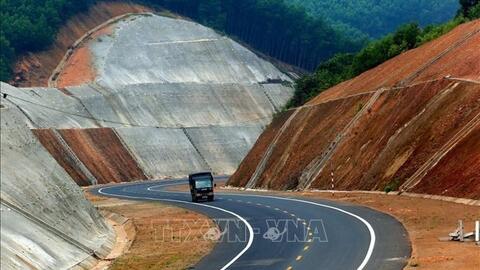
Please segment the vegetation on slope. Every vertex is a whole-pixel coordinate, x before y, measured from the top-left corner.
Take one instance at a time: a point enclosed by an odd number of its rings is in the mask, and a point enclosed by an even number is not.
[[[366,47],[356,54],[349,54],[341,53],[334,56],[330,59],[320,64],[315,73],[303,77],[297,80],[295,92],[294,96],[287,105],[288,108],[302,105],[310,99],[314,97],[323,91],[339,83],[352,78],[406,51],[417,47],[446,33],[460,24],[480,17],[480,5],[479,0],[460,0],[461,8],[455,18],[446,23],[438,25],[431,25],[422,29],[418,24],[414,23],[406,24],[398,28],[396,32],[388,35],[378,40],[370,42]]]
[[[52,43],[55,38],[56,33],[61,24],[72,15],[85,10],[95,1],[93,0],[84,0],[80,1],[70,0],[0,0],[0,80],[5,81],[10,77],[11,65],[15,59],[16,55],[20,55],[30,51],[35,51],[43,49]]]
[[[309,70],[314,70],[319,63],[338,52],[348,52],[357,51],[365,44],[364,40],[348,38],[320,18],[316,18],[307,14],[304,8],[287,5],[283,0],[244,0],[240,1],[228,0],[136,0],[141,3],[156,7],[164,8],[191,18],[201,23],[231,36],[235,37],[261,52],[290,64]],[[11,66],[16,57],[30,51],[36,51],[44,49],[51,44],[60,25],[72,15],[87,9],[95,0],[82,1],[66,0],[0,0],[1,29],[0,36],[1,53],[0,68],[0,80],[8,80],[11,72]]]
[[[292,3],[305,7],[310,14],[328,19],[335,26],[341,26],[350,30],[354,33],[361,33],[374,38],[377,38],[393,31],[400,25],[410,22],[418,22],[420,26],[425,26],[429,24],[435,24],[444,22],[450,19],[455,15],[455,11],[459,6],[457,0],[392,0],[388,1],[368,0],[293,0]]]

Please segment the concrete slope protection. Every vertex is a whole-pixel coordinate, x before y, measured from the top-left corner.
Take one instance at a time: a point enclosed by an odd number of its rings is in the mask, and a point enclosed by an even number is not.
[[[0,82],[1,94],[1,161],[2,269],[51,269],[88,268],[99,258],[104,258],[113,244],[114,234],[103,218],[84,197],[79,186],[162,178],[172,176],[184,176],[194,171],[211,170],[218,174],[228,174],[234,171],[264,128],[292,95],[291,80],[272,65],[232,40],[196,23],[146,13],[121,15],[117,11],[104,14],[108,22],[95,27],[98,22],[82,24],[81,30],[90,25],[95,29],[88,32],[70,48],[48,81],[61,87],[41,87],[19,88]],[[46,79],[44,72],[36,76],[26,76],[19,79]],[[126,11],[144,11],[132,5]]]
[[[231,174],[251,148],[263,129],[286,103],[293,93],[291,79],[269,63],[234,41],[194,22],[160,16],[150,13],[131,15],[100,28],[71,53],[55,80],[63,82],[61,88],[43,87],[17,88],[2,83],[2,92],[8,94],[7,98],[22,110],[26,117],[26,122],[53,156],[80,185],[185,176],[192,171],[212,170],[215,174]],[[84,69],[91,69],[96,75],[79,84],[78,80]],[[68,78],[72,72],[77,77],[69,85]],[[82,58],[86,52],[90,56]]]
[[[375,68],[323,92],[303,106],[280,116],[266,129],[229,181],[229,185],[277,189],[286,189],[395,190],[474,199],[480,199],[480,150],[478,142],[480,123],[480,19],[459,26],[444,36],[390,60]]]
[[[217,193],[215,201],[206,203],[191,203],[190,193],[168,191],[168,187],[186,185],[186,179],[167,181],[155,181],[133,184],[124,184],[108,187],[92,189],[92,192],[106,196],[126,199],[164,202],[200,212],[214,219],[219,227],[217,244],[212,252],[195,265],[195,269],[360,269],[403,269],[411,253],[407,233],[401,224],[392,217],[364,207],[342,204],[326,201],[313,201],[290,197],[280,197],[250,193]]]
[[[95,264],[96,259],[105,257],[109,252],[115,239],[114,233],[97,211],[85,198],[82,191],[60,165],[51,156],[32,133],[25,123],[25,117],[18,108],[7,100],[2,99],[0,111],[1,115],[1,204],[0,212],[2,221],[1,232],[1,269],[69,269],[78,266],[89,267]]]

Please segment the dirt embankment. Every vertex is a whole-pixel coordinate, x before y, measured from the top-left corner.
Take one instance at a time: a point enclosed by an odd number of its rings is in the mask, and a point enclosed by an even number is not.
[[[128,251],[114,259],[109,269],[113,270],[142,269],[164,269],[168,270],[189,269],[214,248],[216,242],[204,237],[209,230],[216,228],[215,223],[207,217],[188,210],[159,203],[137,202],[96,196],[86,191],[85,195],[98,209],[117,214],[129,219],[133,222],[135,233],[135,238]]]
[[[474,270],[480,268],[480,250],[473,242],[444,242],[439,240],[455,230],[459,219],[465,221],[465,230],[469,232],[474,231],[474,222],[478,219],[479,207],[440,201],[436,200],[386,195],[354,193],[337,193],[333,196],[328,193],[307,192],[302,194],[308,197],[335,200],[364,205],[392,215],[403,223],[409,234],[413,250],[410,260],[405,269],[433,270],[441,269],[448,270]]]
[[[480,80],[480,41],[480,20],[476,20],[459,26],[445,35],[418,48],[406,52],[348,81],[339,84],[320,94],[309,102],[309,104],[318,104],[333,99],[345,97],[352,95],[376,90],[382,87],[392,87],[401,84],[408,85],[412,83],[441,78],[448,75],[455,77],[465,77]]]
[[[280,189],[312,188],[321,189],[332,189],[349,190],[373,190],[398,189],[447,196],[480,199],[479,155],[480,147],[476,142],[480,121],[480,82],[476,81],[480,76],[480,19],[460,26],[444,36],[417,49],[405,53],[349,81],[329,89],[301,109],[281,136],[257,182],[256,187]],[[262,158],[262,154],[269,146],[278,129],[269,126],[229,181],[230,185],[244,186],[252,176]],[[284,121],[274,126],[281,126]]]
[[[60,28],[55,41],[47,50],[36,53],[30,53],[21,57],[15,65],[13,80],[9,83],[13,85],[22,87],[41,86],[46,86],[49,78],[72,44],[90,30],[110,19],[117,16],[128,13],[138,13],[151,11],[146,7],[128,2],[116,1],[100,2],[90,8],[87,12],[76,15],[69,19],[64,26]],[[85,63],[83,67],[87,68],[81,72],[82,80],[92,78],[95,74],[93,69],[86,67],[91,67],[89,59],[89,53],[86,49],[73,58],[72,61]],[[75,78],[75,72],[67,70],[66,72]],[[76,82],[79,80],[74,78]]]
[[[112,182],[124,182],[136,180],[145,180],[147,178],[139,166],[136,161],[122,143],[120,139],[112,129],[108,128],[97,128],[95,129],[65,129],[56,131],[58,135],[52,129],[37,129],[32,131],[44,146],[57,161],[77,183],[82,186],[93,184],[89,182],[86,173],[91,173],[99,185]],[[88,170],[82,169],[83,166]]]

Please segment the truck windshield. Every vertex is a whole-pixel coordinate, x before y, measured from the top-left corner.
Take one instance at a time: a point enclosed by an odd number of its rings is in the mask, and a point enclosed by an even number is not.
[[[206,180],[206,179],[204,180],[196,180],[195,183],[195,187],[198,188],[210,188],[212,187],[211,180]]]
[[[211,188],[212,186],[212,180],[210,176],[201,176],[197,178],[194,178],[195,183],[195,187],[198,188]]]

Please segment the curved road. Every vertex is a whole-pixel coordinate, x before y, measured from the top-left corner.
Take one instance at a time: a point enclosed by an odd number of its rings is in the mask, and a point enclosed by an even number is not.
[[[208,216],[216,222],[221,231],[213,230],[210,236],[218,239],[218,243],[210,254],[201,259],[194,269],[276,269],[304,270],[319,269],[403,269],[411,252],[408,236],[402,225],[391,216],[360,206],[320,200],[308,200],[298,197],[286,197],[272,196],[261,193],[217,193],[214,202],[192,203],[190,193],[169,191],[168,187],[188,184],[186,179],[166,181],[156,181],[131,184],[125,184],[95,189],[91,191],[106,196],[128,199],[161,201],[199,212]]]

